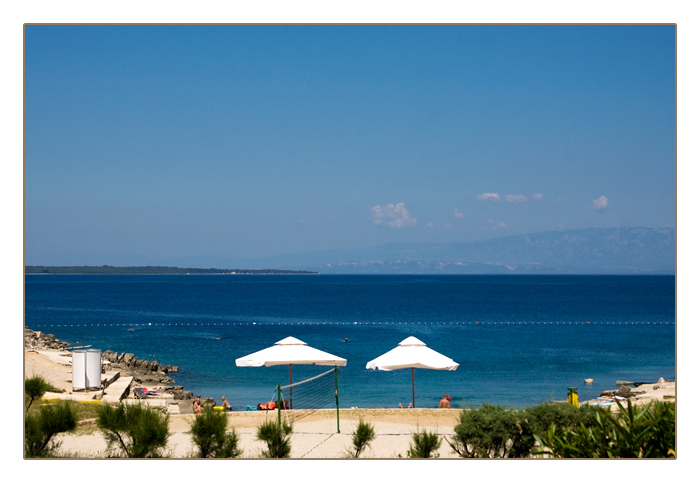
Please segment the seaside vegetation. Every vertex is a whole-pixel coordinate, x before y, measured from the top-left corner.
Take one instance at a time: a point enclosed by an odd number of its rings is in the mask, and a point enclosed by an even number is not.
[[[359,458],[362,452],[369,448],[372,442],[376,437],[374,426],[370,423],[363,421],[361,417],[355,430],[352,434],[352,448],[346,451],[346,456],[350,458]]]
[[[460,456],[466,458],[519,458],[528,456],[534,442],[534,436],[526,422],[524,411],[518,410],[510,410],[503,407],[484,403],[481,408],[464,409],[460,412],[459,422],[454,428],[455,434],[447,441],[451,448]]]
[[[442,442],[436,433],[430,432],[424,429],[420,432],[412,433],[412,442],[407,453],[408,458],[428,458],[439,457],[436,453],[439,449]]]
[[[123,267],[105,265],[101,266],[25,266],[25,274],[82,274],[105,275],[184,275],[189,274],[193,275],[220,274],[240,274],[245,275],[268,274],[273,275],[278,274],[315,274],[318,272],[306,271],[267,269],[228,269],[206,268],[187,268],[156,266],[145,266]]]
[[[195,447],[195,457],[200,458],[236,458],[241,456],[243,452],[239,447],[240,439],[236,430],[226,431],[228,420],[228,415],[224,412],[217,412],[207,407],[202,414],[196,415],[195,420],[192,422],[190,432],[192,441]]]
[[[32,414],[27,414],[24,422],[25,456],[29,458],[44,458],[57,456],[56,451],[60,445],[54,438],[59,433],[75,430],[77,423],[77,415],[72,405],[64,401],[57,404],[48,404],[40,406],[37,411]]]
[[[64,392],[56,388],[50,384],[41,376],[32,376],[32,377],[25,379],[24,385],[25,397],[25,402],[28,398],[28,404],[25,410],[29,410],[33,402],[38,399],[41,399],[46,392]]]
[[[117,457],[138,458],[150,458],[163,457],[163,450],[166,446],[169,436],[169,415],[163,413],[159,409],[140,404],[126,405],[122,403],[117,406],[101,405],[98,410],[97,425],[101,430],[107,442],[108,452]]]
[[[654,402],[640,408],[629,404],[626,409],[618,402],[619,412],[612,412],[610,408],[600,408],[584,405],[579,408],[568,404],[544,404],[524,409],[509,409],[484,403],[480,408],[464,409],[459,416],[459,422],[454,428],[455,435],[446,440],[455,453],[464,458],[524,458],[534,456],[557,458],[656,458],[675,457],[675,403]]]
[[[262,441],[266,444],[267,449],[261,451],[261,456],[265,458],[289,458],[291,453],[291,436],[293,429],[292,424],[284,422],[280,425],[271,419],[262,423],[258,426],[256,439]]]
[[[556,458],[675,458],[675,403],[655,401],[640,408],[628,403],[626,409],[620,402],[616,401],[619,411],[614,413],[607,408],[597,411],[593,422],[588,424],[580,423],[577,428],[561,431],[553,422],[543,436],[535,436],[541,448],[534,454],[545,455]]]

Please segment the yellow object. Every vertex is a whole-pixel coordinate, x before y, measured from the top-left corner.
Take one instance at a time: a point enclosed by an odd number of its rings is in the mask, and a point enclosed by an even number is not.
[[[579,403],[578,399],[577,388],[573,387],[569,387],[568,390],[567,402],[572,405],[579,407]]]
[[[216,411],[223,411],[223,406],[215,406],[212,408]]]
[[[82,400],[79,402],[86,404],[101,404],[101,400],[97,399],[92,399],[90,400]]]
[[[56,402],[60,400],[60,398],[42,398],[43,401],[52,402]]]

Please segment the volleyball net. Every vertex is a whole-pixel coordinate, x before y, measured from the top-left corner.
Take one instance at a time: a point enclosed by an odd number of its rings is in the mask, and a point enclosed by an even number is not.
[[[288,422],[295,422],[314,414],[318,414],[323,409],[335,409],[334,414],[337,424],[337,431],[340,432],[339,423],[338,378],[338,369],[335,367],[316,376],[288,385],[278,385],[272,399],[277,402],[278,418],[280,423],[283,416]]]

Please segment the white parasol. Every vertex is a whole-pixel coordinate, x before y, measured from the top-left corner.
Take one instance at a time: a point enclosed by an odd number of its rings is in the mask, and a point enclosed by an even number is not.
[[[451,359],[429,348],[421,341],[415,337],[411,336],[402,341],[397,347],[377,358],[368,362],[366,366],[367,369],[376,369],[384,371],[389,371],[407,368],[411,368],[412,376],[413,407],[415,407],[415,368],[455,371],[459,365]]]
[[[310,365],[341,366],[346,366],[347,360],[309,346],[304,342],[293,337],[288,337],[277,342],[272,346],[236,360],[236,365],[240,367],[255,367],[283,365],[289,365],[290,371],[290,386],[292,383],[292,367],[296,364]],[[292,391],[290,387],[290,409]]]

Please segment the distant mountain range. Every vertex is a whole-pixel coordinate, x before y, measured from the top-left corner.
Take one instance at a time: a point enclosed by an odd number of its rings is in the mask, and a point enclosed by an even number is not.
[[[249,261],[259,266],[281,269],[312,270],[323,274],[535,274],[674,274],[676,259],[676,228],[619,227],[604,229],[593,228],[576,230],[546,232],[526,235],[503,237],[468,243],[398,243],[363,249],[321,251],[271,257]]]

